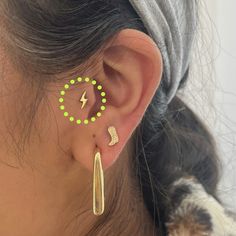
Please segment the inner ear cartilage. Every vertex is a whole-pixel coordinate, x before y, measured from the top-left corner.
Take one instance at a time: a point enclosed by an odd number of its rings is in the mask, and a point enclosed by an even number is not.
[[[102,116],[103,111],[107,110],[105,105],[107,101],[106,97],[106,93],[103,90],[103,89],[102,85],[98,84],[97,85],[97,81],[88,77],[77,77],[77,79],[73,79],[64,85],[63,89],[59,91],[60,96],[58,100],[59,102],[59,108],[63,113],[64,117],[66,117],[69,121],[73,123],[74,122],[79,125],[82,124],[88,125],[87,124],[95,122],[96,120]],[[69,90],[70,86],[74,86],[78,82],[83,82],[90,83],[96,88],[100,95],[101,99],[101,103],[100,110],[97,111],[95,115],[89,118],[83,120],[75,117],[72,115],[67,111],[66,110],[66,106],[64,105],[66,92]],[[86,91],[84,91],[81,97],[80,102],[82,103],[81,110],[85,107],[88,102],[88,98],[86,96]]]
[[[108,129],[108,131],[111,137],[111,140],[109,144],[107,145],[112,146],[119,142],[119,138],[115,127],[114,126],[110,126]]]

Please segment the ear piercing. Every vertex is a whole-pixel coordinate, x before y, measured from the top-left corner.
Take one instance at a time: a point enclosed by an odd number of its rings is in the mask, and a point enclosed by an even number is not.
[[[104,176],[101,158],[101,154],[100,151],[97,151],[94,158],[93,171],[93,211],[94,215],[98,216],[103,214],[105,206],[104,185]],[[110,140],[109,146],[112,146],[119,142],[119,140],[116,129],[114,126],[110,126],[108,129],[108,131],[111,137],[111,142]]]
[[[119,138],[115,127],[114,126],[110,126],[108,129],[108,131],[111,137],[111,140],[109,144],[107,145],[112,146],[119,142]]]
[[[101,154],[100,151],[97,151],[94,158],[93,171],[93,211],[94,215],[98,216],[103,214],[104,210],[104,199],[105,201],[104,192],[104,176],[101,158]]]
[[[102,116],[103,111],[107,110],[106,109],[106,105],[105,107],[107,101],[106,97],[106,93],[103,90],[103,86],[97,83],[97,81],[88,77],[83,78],[81,77],[76,78],[78,79],[73,79],[64,85],[63,89],[59,91],[60,96],[58,100],[59,102],[59,108],[63,113],[64,117],[66,117],[69,121],[73,123],[74,122],[79,125],[82,124],[88,125],[90,122],[92,123]],[[82,118],[76,117],[68,112],[64,103],[65,101],[65,96],[68,89],[72,86],[76,86],[76,83],[82,83],[80,82],[84,82],[92,84],[96,89],[98,92],[100,96],[100,101],[101,105],[99,110],[96,112],[94,116],[83,120]],[[81,104],[82,102],[81,109],[85,107],[88,102],[87,94],[85,90],[80,99]]]
[[[86,92],[85,90],[84,92],[80,100],[80,101],[82,104],[81,109],[83,109],[86,104],[88,100],[89,99],[85,98]]]

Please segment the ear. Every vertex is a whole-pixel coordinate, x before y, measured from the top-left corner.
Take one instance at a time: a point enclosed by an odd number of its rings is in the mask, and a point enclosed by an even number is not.
[[[161,79],[163,68],[161,54],[158,47],[150,37],[140,31],[132,29],[125,29],[119,32],[113,43],[106,48],[100,56],[100,60],[97,60],[95,75],[93,78],[102,86],[103,90],[106,94],[106,108],[102,113],[101,117],[97,118],[95,122],[91,122],[87,125],[81,125],[73,137],[73,141],[72,150],[74,158],[82,164],[86,169],[93,170],[93,160],[96,147],[100,150],[102,158],[102,164],[104,169],[110,167],[117,159],[135,129],[139,124],[159,85]],[[100,94],[96,93],[96,89],[92,90],[90,87],[88,98],[94,101],[86,106],[88,110],[87,115],[95,113],[101,104]],[[113,146],[108,146],[111,139],[108,130],[108,126],[115,126],[120,141]],[[91,78],[88,74],[85,75]]]

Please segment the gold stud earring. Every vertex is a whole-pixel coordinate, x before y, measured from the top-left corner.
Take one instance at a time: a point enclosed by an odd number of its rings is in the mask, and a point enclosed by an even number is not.
[[[94,215],[99,215],[103,214],[104,210],[104,177],[101,159],[101,153],[98,151],[97,151],[94,158],[93,180],[93,211]]]
[[[109,144],[107,145],[112,146],[119,142],[119,140],[117,132],[115,127],[114,126],[110,126],[108,129],[108,131],[111,137],[111,140]]]
[[[86,91],[83,92],[85,93],[83,93],[81,98],[80,101],[82,104],[81,109],[83,109],[86,104],[88,100],[89,99],[85,98],[86,94]]]

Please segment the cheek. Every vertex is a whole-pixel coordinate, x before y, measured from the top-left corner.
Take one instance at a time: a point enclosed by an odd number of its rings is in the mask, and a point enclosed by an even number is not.
[[[14,166],[16,165],[16,163],[13,152],[17,143],[19,131],[17,123],[18,123],[19,119],[17,115],[16,114],[16,107],[15,96],[11,92],[7,92],[4,86],[3,81],[0,81],[0,135],[0,161]]]
[[[21,119],[20,115],[21,113],[22,105],[23,95],[22,89],[23,85],[21,77],[14,68],[14,66],[1,48],[0,49],[0,161],[4,161],[10,164],[10,165],[14,165],[14,160],[10,157],[18,141],[20,124]]]
[[[0,83],[0,139],[0,161],[4,161],[10,165],[16,166],[16,162],[14,156],[18,146],[20,135],[20,131],[22,128],[22,122],[21,124],[22,118],[21,113],[22,105],[20,105],[22,97],[19,97],[19,94],[17,90],[13,91],[7,88],[6,84],[1,78]],[[11,86],[14,87],[14,84]],[[9,79],[8,81],[9,84]]]
[[[1,195],[0,200],[0,217],[1,221],[0,228],[0,233],[6,235],[10,235],[9,230],[13,225],[18,228],[22,228],[22,223],[24,222],[19,223],[20,221],[16,219],[21,219],[27,217],[27,213],[29,208],[29,204],[25,204],[29,202],[29,199],[25,198],[25,201],[23,201],[25,193],[27,197],[28,195],[24,184],[26,183],[22,183],[22,176],[17,172],[15,168],[8,167],[1,163],[0,168],[0,183],[1,187],[0,194]]]

